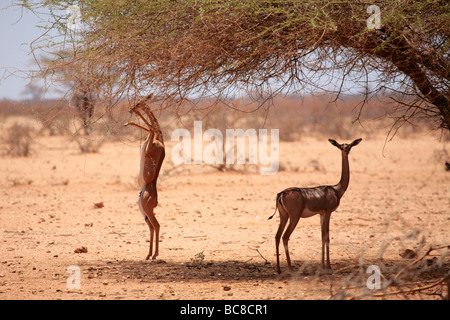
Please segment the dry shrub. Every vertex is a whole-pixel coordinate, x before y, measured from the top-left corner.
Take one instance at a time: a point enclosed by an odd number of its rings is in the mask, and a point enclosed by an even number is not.
[[[293,95],[285,97],[275,97],[269,106],[244,115],[245,122],[244,126],[256,128],[261,127],[279,129],[279,137],[281,141],[298,141],[303,136],[313,136],[319,139],[334,137],[338,139],[347,140],[362,136],[368,139],[381,135],[391,137],[397,134],[403,138],[409,137],[432,130],[433,122],[426,118],[417,118],[399,121],[400,114],[396,112],[395,107],[389,97],[383,97],[362,103],[364,96],[341,96],[338,101],[333,95],[300,96]],[[257,109],[257,103],[243,103],[246,107],[246,112]],[[231,110],[230,112],[235,113],[240,111]]]
[[[68,106],[59,104],[47,106],[46,107],[44,103],[35,105],[33,108],[33,112],[36,119],[40,124],[41,128],[38,134],[44,134],[46,133],[51,136],[62,135],[66,134],[70,122],[74,115],[74,113]]]
[[[95,139],[91,136],[86,136],[77,134],[73,134],[72,138],[77,144],[79,148],[79,150],[83,153],[95,153],[99,152],[100,149],[104,142],[105,141],[103,137],[99,138],[100,139]]]
[[[207,129],[216,129],[221,132],[224,140],[222,154],[222,164],[208,164],[206,166],[222,172],[229,171],[244,171],[259,170],[258,165],[248,165],[249,160],[248,147],[245,151],[245,156],[246,160],[243,166],[232,163],[226,163],[227,154],[236,153],[237,147],[236,137],[235,140],[234,149],[228,148],[226,141],[226,129],[243,129],[244,131],[250,128],[258,130],[258,126],[251,126],[253,123],[246,121],[251,117],[246,117],[246,114],[240,110],[241,99],[220,102],[206,99],[198,102],[187,103],[173,111],[176,113],[164,110],[156,115],[159,119],[165,140],[171,137],[173,130],[181,128],[189,130],[192,139],[194,136],[194,121],[201,121],[203,135]],[[153,104],[152,109],[158,110],[158,104]],[[203,141],[203,148],[210,142]]]
[[[181,128],[192,130],[194,121],[202,120],[203,130],[214,128],[221,130],[225,135],[225,129],[279,129],[279,141],[299,141],[304,136],[313,136],[319,139],[332,138],[348,140],[361,136],[367,139],[378,135],[397,134],[401,137],[407,137],[430,129],[430,122],[425,119],[412,119],[392,125],[397,114],[392,114],[393,106],[388,104],[389,96],[383,100],[371,99],[361,108],[362,96],[341,96],[339,100],[331,95],[302,96],[298,95],[280,96],[274,97],[263,106],[247,97],[236,100],[221,101],[202,99],[195,101],[187,101],[181,105],[167,105],[162,102],[151,103],[151,108],[156,111],[165,139],[169,139],[174,129]],[[131,127],[123,127],[124,123],[130,120],[140,122],[140,120],[127,112],[130,102],[123,100],[112,106],[99,100],[89,124],[90,128],[89,135],[83,134],[84,128],[75,109],[69,105],[69,101],[55,100],[14,102],[3,100],[0,104],[0,119],[12,116],[34,116],[42,127],[37,134],[66,135],[76,142],[81,152],[98,152],[105,141],[135,141],[144,138],[146,133]],[[219,166],[219,170],[232,170],[236,168]]]
[[[30,103],[27,101],[18,102],[6,99],[2,99],[1,101],[0,99],[0,117],[1,119],[5,119],[9,117],[20,116],[25,116],[27,117],[32,115],[31,108],[29,108]]]
[[[389,260],[379,259],[370,266],[378,268],[379,280],[379,288],[370,286],[376,283],[370,277],[376,273],[374,270],[369,269],[368,265],[357,264],[344,266],[333,273],[341,279],[340,283],[336,281],[330,286],[330,298],[351,300],[362,299],[449,299],[450,279],[449,264],[450,250],[450,245],[446,245],[424,248],[417,250],[405,250],[414,255],[402,256],[401,252],[402,260]]]
[[[26,157],[30,155],[31,150],[31,146],[34,140],[33,130],[30,126],[17,123],[15,123],[7,129],[5,136],[3,140],[7,146],[6,150],[6,154],[14,156]]]

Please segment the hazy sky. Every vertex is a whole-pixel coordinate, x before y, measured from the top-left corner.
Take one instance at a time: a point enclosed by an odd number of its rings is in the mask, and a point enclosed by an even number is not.
[[[29,98],[30,96],[24,96],[24,92],[26,85],[30,82],[27,78],[27,71],[35,67],[33,56],[30,53],[30,49],[29,44],[42,34],[42,30],[37,27],[39,20],[36,16],[28,11],[15,7],[11,6],[13,0],[0,0],[0,75],[0,100],[5,98],[15,100]]]

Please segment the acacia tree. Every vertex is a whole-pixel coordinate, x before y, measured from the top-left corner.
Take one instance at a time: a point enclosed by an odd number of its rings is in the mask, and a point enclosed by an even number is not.
[[[68,17],[53,10],[76,4],[80,9],[84,26],[73,43],[73,55],[65,59],[53,68],[63,68],[80,62],[101,65],[93,76],[104,85],[103,89],[111,97],[153,91],[164,100],[174,102],[193,95],[231,95],[238,90],[244,90],[257,98],[266,98],[278,92],[313,91],[332,88],[337,99],[348,85],[360,87],[367,100],[381,91],[388,91],[396,101],[403,121],[413,117],[423,116],[433,119],[437,127],[450,130],[450,41],[450,3],[444,0],[412,1],[408,0],[352,1],[324,1],[316,0],[296,1],[274,0],[163,0],[157,1],[145,0],[123,1],[114,0],[44,1],[21,0],[21,5],[34,10],[43,6],[52,9],[50,28],[59,27],[62,33],[66,32],[64,25]],[[372,5],[379,9],[379,16],[373,16],[376,11],[367,10]],[[371,19],[378,19],[372,28]],[[59,42],[52,40],[51,47]]]

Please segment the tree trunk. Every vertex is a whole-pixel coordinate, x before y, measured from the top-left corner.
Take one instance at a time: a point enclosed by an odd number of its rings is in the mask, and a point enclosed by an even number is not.
[[[386,47],[379,38],[376,41],[368,43],[365,49],[366,53],[372,53],[376,56],[386,61],[390,62],[400,71],[411,79],[418,90],[428,102],[434,105],[439,111],[441,123],[440,126],[450,131],[450,103],[449,98],[444,93],[439,91],[432,83],[425,70],[420,66],[420,62],[424,59],[423,54],[409,45],[405,40],[397,40]]]

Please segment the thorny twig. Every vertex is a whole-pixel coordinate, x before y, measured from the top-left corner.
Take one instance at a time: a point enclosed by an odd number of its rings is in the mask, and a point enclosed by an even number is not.
[[[330,287],[330,298],[337,297],[345,298],[349,300],[359,299],[367,296],[371,296],[377,298],[381,298],[389,296],[413,294],[418,293],[441,286],[441,290],[437,290],[429,294],[441,296],[444,299],[449,299],[450,285],[450,272],[441,264],[444,258],[449,255],[450,244],[445,246],[435,247],[430,247],[425,253],[402,268],[391,278],[389,280],[389,275],[385,273],[381,275],[386,281],[382,288],[374,292],[363,285],[352,285],[348,282],[337,291],[339,292],[334,295]],[[425,258],[431,256],[432,251],[446,249],[442,254],[440,260],[442,261],[437,263],[439,267],[439,274],[441,274],[438,279],[435,278],[433,282],[423,285],[418,284],[420,283],[419,275],[428,269],[412,269],[412,267],[417,265],[421,262],[423,262]],[[358,266],[354,265],[342,268],[336,271],[335,273],[341,272],[345,270],[353,268]],[[348,295],[348,290],[362,290],[362,293]],[[393,286],[397,286],[398,290],[389,291]],[[403,280],[410,277],[413,278],[407,282]],[[445,288],[447,288],[447,294],[444,293]],[[428,260],[426,266],[430,266]],[[434,275],[436,278],[438,275]],[[350,281],[351,279],[346,280]]]

